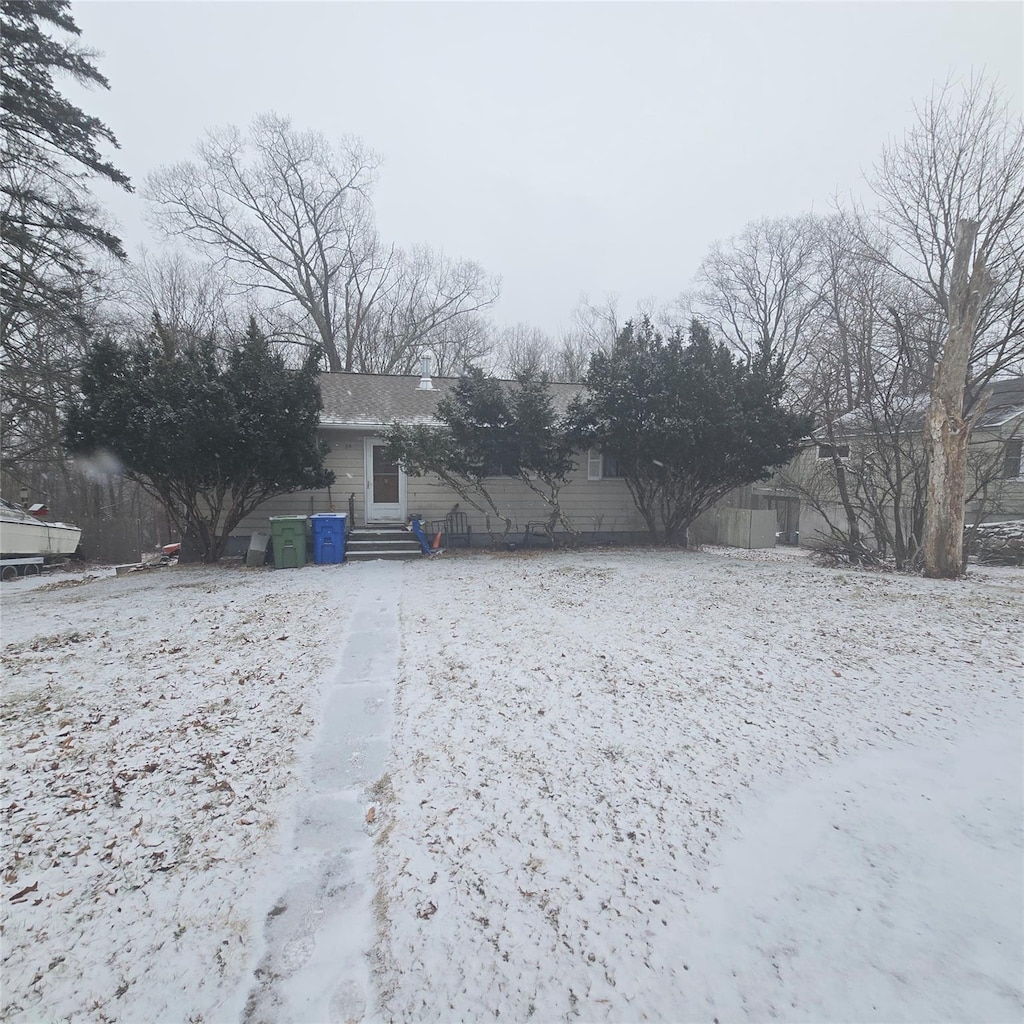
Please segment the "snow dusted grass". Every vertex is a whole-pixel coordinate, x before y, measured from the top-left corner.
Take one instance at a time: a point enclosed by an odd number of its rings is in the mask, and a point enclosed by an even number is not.
[[[359,886],[316,889],[325,905],[292,936],[309,964],[279,980],[294,1008],[366,969],[352,950],[372,950],[378,996],[369,1014],[383,1020],[812,1021],[1020,1020],[1022,1007],[1022,715],[1024,572],[977,568],[961,583],[816,568],[796,550],[755,553],[716,549],[698,553],[642,551],[452,556],[408,565],[401,573],[402,652],[392,753],[383,777],[341,801],[377,844],[376,935],[345,902]],[[385,680],[337,675],[354,610],[363,660],[393,666],[391,645],[362,599],[383,568],[366,564],[282,572],[182,567],[109,579],[83,576],[17,582],[0,588],[2,618],[3,1018],[8,1021],[239,1021],[264,965],[288,969],[291,945],[274,961],[274,927],[298,909],[280,900],[296,866],[292,837],[318,792],[315,764],[352,765],[343,722],[332,721],[324,694]],[[361,1018],[362,995],[340,1001],[340,1020]]]
[[[1022,1010],[1021,717],[1023,574],[974,572],[969,581],[947,584],[900,576],[815,568],[804,559],[721,553],[608,552],[535,556],[460,557],[411,568],[403,601],[404,656],[388,785],[394,797],[382,807],[378,904],[380,1016],[397,1020],[877,1020],[1020,1020]]]
[[[4,815],[3,885],[4,909],[2,1015],[5,1020],[148,1021],[219,1020],[252,956],[266,897],[258,884],[266,850],[274,848],[279,816],[289,808],[296,750],[314,725],[318,681],[335,650],[324,624],[338,612],[326,569],[281,573],[183,567],[116,578],[79,577],[23,581],[3,585],[3,765],[0,800]]]

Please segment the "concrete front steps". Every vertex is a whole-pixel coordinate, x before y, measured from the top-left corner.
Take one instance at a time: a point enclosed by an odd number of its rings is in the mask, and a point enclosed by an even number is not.
[[[419,543],[411,532],[400,527],[370,527],[352,530],[348,537],[345,556],[347,561],[365,561],[378,559],[393,560],[410,560],[423,557]]]

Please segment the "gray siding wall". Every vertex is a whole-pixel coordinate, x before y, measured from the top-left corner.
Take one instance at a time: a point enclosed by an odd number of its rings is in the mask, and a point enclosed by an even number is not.
[[[269,500],[241,523],[234,536],[247,536],[255,530],[267,530],[269,516],[336,511],[347,513],[349,495],[354,494],[356,527],[365,525],[364,438],[380,436],[372,431],[325,429],[322,434],[330,447],[326,465],[335,472],[336,480],[329,490],[295,492]],[[646,534],[646,527],[636,510],[624,481],[616,478],[588,481],[585,452],[561,492],[560,501],[580,533],[600,537]],[[418,514],[425,520],[441,519],[457,505],[467,514],[475,538],[486,540],[485,519],[435,477],[410,477],[407,483],[408,514]],[[512,538],[521,537],[528,522],[546,520],[548,513],[547,506],[521,482],[511,478],[493,478],[488,489],[500,509],[512,519]]]
[[[255,530],[269,530],[269,516],[301,514],[308,515],[319,512],[347,512],[349,494],[354,492],[356,497],[357,521],[362,522],[363,490],[363,435],[333,430],[324,430],[321,435],[330,447],[326,462],[329,468],[334,471],[336,479],[329,489],[296,492],[275,497],[265,502],[235,530],[233,536],[248,536]]]

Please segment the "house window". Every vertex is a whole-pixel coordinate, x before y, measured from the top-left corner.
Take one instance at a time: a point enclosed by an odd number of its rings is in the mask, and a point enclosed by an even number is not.
[[[829,445],[819,445],[817,459],[831,459],[834,457],[843,458],[847,458],[850,453],[849,445]]]
[[[504,477],[515,476],[519,474],[512,471],[512,467],[503,460],[497,459],[488,463],[485,469],[485,477]]]
[[[621,476],[619,461],[616,457],[608,455],[602,455],[602,478],[617,478]]]
[[[1012,439],[1007,442],[1004,455],[1004,460],[1002,478],[1007,479],[1014,479],[1024,477],[1024,442],[1020,439]]]
[[[588,480],[598,480],[606,478],[617,478],[622,476],[617,458],[613,456],[603,454],[595,449],[589,449],[587,463]]]

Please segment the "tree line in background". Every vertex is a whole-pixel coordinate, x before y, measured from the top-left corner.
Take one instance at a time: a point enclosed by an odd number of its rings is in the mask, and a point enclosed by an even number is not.
[[[272,113],[256,118],[246,131],[231,127],[207,132],[191,159],[154,171],[141,189],[167,248],[129,262],[86,188],[90,177],[132,187],[98,149],[117,142],[109,128],[63,99],[54,81],[58,73],[105,88],[63,0],[3,1],[0,40],[3,127],[0,316],[4,488],[42,493],[80,519],[122,512],[142,518],[141,496],[105,474],[92,477],[69,468],[60,435],[65,412],[79,396],[79,373],[91,347],[106,337],[124,348],[148,344],[155,315],[176,347],[218,345],[222,364],[250,322],[293,367],[317,352],[329,370],[412,373],[424,347],[434,352],[436,373],[450,376],[472,366],[508,377],[581,381],[614,357],[625,327],[613,300],[599,306],[581,299],[569,328],[555,338],[526,323],[500,328],[487,318],[500,282],[471,261],[453,259],[427,245],[403,249],[379,237],[371,202],[381,159],[357,139],[329,140]],[[868,179],[876,201],[869,207],[838,205],[832,214],[759,220],[707,252],[692,289],[669,307],[636,311],[629,330],[656,330],[661,339],[687,337],[693,320],[756,371],[781,375],[786,400],[817,422],[815,441],[832,446],[841,513],[806,481],[793,482],[832,516],[834,529],[854,553],[866,522],[902,564],[920,559],[929,509],[949,508],[948,491],[962,485],[968,437],[988,381],[1021,370],[1024,357],[1024,133],[991,88],[979,80],[939,90],[920,108],[909,132],[886,147]],[[931,544],[937,575],[957,572],[956,522]],[[840,456],[853,412],[868,443],[856,459]],[[906,509],[893,525],[884,508]],[[921,395],[934,396],[922,423]]]

